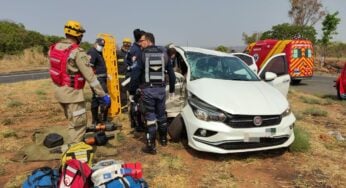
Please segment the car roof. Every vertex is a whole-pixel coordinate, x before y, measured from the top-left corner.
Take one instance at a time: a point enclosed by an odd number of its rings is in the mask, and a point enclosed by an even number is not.
[[[207,49],[195,47],[182,47],[178,46],[180,47],[174,47],[176,48],[184,51],[185,52],[196,52],[206,54],[218,56],[224,56],[231,57],[235,57],[235,56],[229,53],[221,52],[214,50]]]

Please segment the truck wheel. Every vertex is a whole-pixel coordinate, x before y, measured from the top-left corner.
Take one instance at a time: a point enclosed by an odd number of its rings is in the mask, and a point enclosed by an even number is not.
[[[292,78],[291,83],[292,85],[296,85],[301,84],[299,83],[303,80],[293,79]]]
[[[343,100],[342,99],[339,87],[337,85],[337,96],[339,100]]]
[[[184,133],[184,125],[183,120],[180,114],[179,115],[175,117],[169,125],[168,129],[168,133],[171,138],[171,141],[175,142],[179,142],[182,137],[183,131]]]

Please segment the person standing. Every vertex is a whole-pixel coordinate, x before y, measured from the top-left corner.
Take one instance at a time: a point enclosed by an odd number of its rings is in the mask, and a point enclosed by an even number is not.
[[[134,37],[135,41],[130,48],[128,53],[126,55],[124,60],[126,65],[127,65],[127,72],[126,77],[130,77],[132,69],[136,66],[137,62],[141,59],[141,47],[139,43],[139,39],[142,37],[145,32],[145,31],[139,29],[135,29],[133,32]],[[129,98],[130,104],[130,112],[129,114],[131,123],[131,127],[137,132],[142,132],[146,129],[145,128],[143,124],[141,115],[139,111],[138,104],[136,101],[138,101],[137,97],[131,96],[133,97]]]
[[[165,67],[172,69],[172,66],[166,66],[168,62],[168,58],[164,48],[155,46],[155,39],[153,33],[146,33],[140,38],[139,43],[142,49],[142,58],[138,61],[136,66],[133,69],[131,73],[131,79],[129,88],[130,98],[137,92],[137,88],[141,90],[141,98],[144,109],[144,117],[146,121],[146,146],[141,150],[145,153],[153,154],[157,154],[156,147],[156,133],[158,129],[160,143],[163,147],[167,145],[167,121],[165,113],[166,90],[165,79]],[[174,82],[170,82],[170,93],[174,93]],[[168,79],[176,80],[170,74]],[[173,70],[166,70],[169,72],[173,72]]]
[[[117,51],[117,61],[118,73],[120,89],[120,93],[121,109],[122,113],[127,112],[128,108],[127,91],[127,87],[122,85],[121,83],[128,78],[129,78],[129,75],[127,73],[127,65],[124,60],[127,53],[128,53],[132,43],[130,38],[124,38],[123,41],[121,48],[118,50]]]
[[[106,94],[89,64],[90,59],[83,49],[79,47],[85,31],[82,25],[78,21],[70,20],[64,25],[64,31],[66,38],[57,43],[52,45],[48,53],[50,64],[49,72],[53,82],[55,85],[55,97],[62,107],[65,115],[69,122],[68,127],[69,138],[67,143],[74,143],[82,141],[82,139],[86,131],[87,122],[86,111],[86,105],[83,90],[86,80],[106,105],[110,105],[110,97]]]
[[[105,44],[105,40],[101,38],[97,38],[94,44],[94,46],[86,53],[91,57],[90,62],[90,64],[94,71],[96,75],[97,79],[106,93],[108,93],[107,84],[107,70],[105,60],[104,60],[102,52]],[[96,92],[92,87],[92,93],[93,93],[91,102],[92,122],[93,126],[97,125],[99,123],[107,123],[108,121],[108,112],[109,106],[106,106],[103,102],[98,96]],[[101,116],[100,118],[99,113],[99,111]]]

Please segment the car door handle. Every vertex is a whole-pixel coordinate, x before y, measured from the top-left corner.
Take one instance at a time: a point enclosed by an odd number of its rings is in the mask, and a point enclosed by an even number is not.
[[[290,81],[291,80],[285,80],[281,83],[286,83]]]

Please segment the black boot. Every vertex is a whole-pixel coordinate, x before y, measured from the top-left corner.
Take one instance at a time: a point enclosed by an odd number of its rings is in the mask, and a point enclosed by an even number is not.
[[[98,108],[97,107],[95,108],[91,108],[92,118],[92,123],[93,125],[97,125],[99,123],[98,112]]]
[[[102,120],[104,123],[108,122],[108,109],[110,109],[106,107],[101,110],[103,110],[102,114],[103,118],[102,116]]]
[[[145,147],[143,148],[142,149],[143,152],[146,153],[154,155],[157,153],[156,148],[156,124],[152,125],[148,125],[148,127],[146,135],[146,140],[147,142]]]
[[[160,141],[160,144],[163,146],[167,146],[167,122],[165,121],[159,121],[158,124],[158,129]]]

